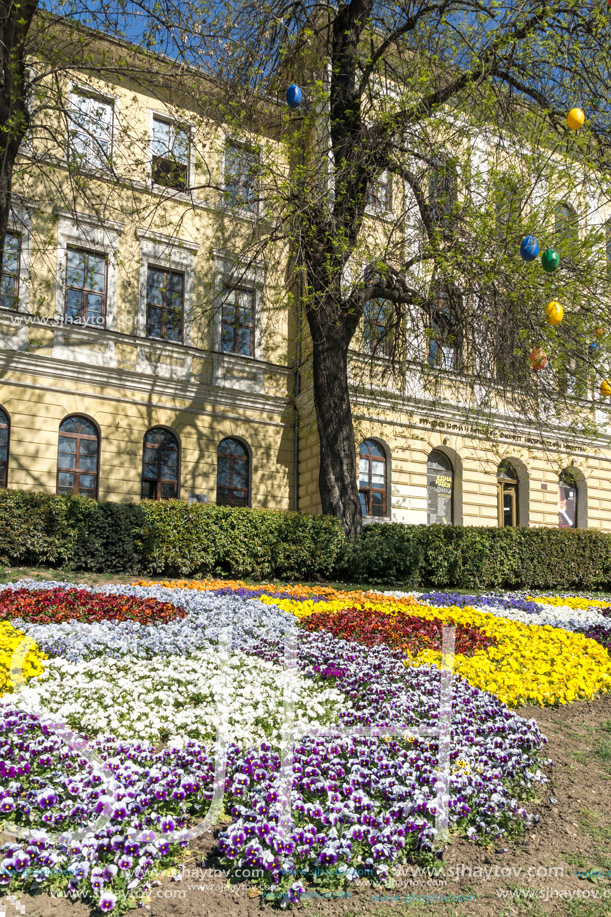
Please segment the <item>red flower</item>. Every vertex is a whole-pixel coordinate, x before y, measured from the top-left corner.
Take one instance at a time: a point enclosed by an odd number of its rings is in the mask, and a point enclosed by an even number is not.
[[[69,589],[58,588],[49,590],[32,590],[26,589],[0,591],[0,620],[19,618],[34,623],[58,623],[74,619],[81,622],[97,622],[105,620],[134,621],[144,624],[153,623],[166,623],[173,620],[185,617],[186,611],[169,603],[163,603],[153,599],[145,599],[129,596],[96,594],[80,589]]]
[[[354,605],[336,612],[324,611],[313,613],[302,621],[305,628],[311,631],[325,630],[340,638],[359,642],[369,646],[382,644],[416,654],[426,649],[441,650],[441,633],[443,625],[441,620],[429,620],[413,615],[390,615],[381,611]],[[474,651],[495,645],[496,641],[482,633],[478,628],[456,624],[455,652],[470,656]]]

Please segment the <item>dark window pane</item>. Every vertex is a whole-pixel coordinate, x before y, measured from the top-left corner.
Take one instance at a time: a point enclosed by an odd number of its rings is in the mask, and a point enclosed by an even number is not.
[[[76,433],[76,426],[74,418],[68,418],[61,423],[60,428],[60,432],[71,433]]]
[[[87,309],[88,317],[96,317],[102,314],[103,310],[103,298],[100,294],[92,293],[87,293]]]
[[[234,349],[234,332],[232,327],[223,326],[222,330],[221,347],[222,352],[232,353]]]
[[[95,436],[97,440],[97,432],[95,426],[91,422],[84,418],[80,417],[79,418],[75,418],[75,422],[80,433],[89,436]]]
[[[383,495],[378,493],[372,492],[371,497],[371,516],[383,516]]]
[[[59,451],[66,453],[72,453],[76,454],[77,448],[77,442],[76,438],[65,436],[60,435],[59,442]]]
[[[147,315],[147,336],[154,337],[160,338],[162,331],[162,309],[149,308]]]
[[[86,254],[82,251],[69,249],[67,253],[67,266],[66,281],[69,286],[73,286],[81,288],[85,287]]]
[[[247,463],[243,461],[235,461],[233,468],[233,485],[236,487],[241,487],[246,488],[248,483],[248,470]]]
[[[156,484],[154,480],[152,481],[143,481],[141,489],[141,497],[144,499],[154,499],[156,491]]]
[[[235,302],[229,300],[224,303],[223,307],[222,318],[223,322],[231,324],[235,321]]]
[[[79,458],[79,470],[94,472],[97,470],[97,456],[85,456],[81,455]]]
[[[84,496],[95,497],[95,476],[89,474],[79,475],[78,490],[79,494]]]
[[[158,472],[158,467],[156,462],[152,463],[143,463],[143,478],[150,480],[156,480]]]
[[[73,484],[74,478],[73,474],[68,473],[60,472],[58,476],[58,488],[60,493],[72,492],[73,488]]]
[[[69,318],[76,318],[81,316],[82,308],[82,291],[69,289],[66,292],[66,316]]]
[[[98,445],[97,440],[89,439],[80,439],[80,452],[81,456],[84,455],[93,456],[97,456],[98,449]]]
[[[243,506],[247,505],[246,493],[238,491],[233,491],[233,506]]]
[[[241,328],[238,331],[238,353],[241,355],[251,355],[251,329]]]
[[[161,486],[161,495],[162,499],[171,499],[176,497],[176,484],[164,483]]]

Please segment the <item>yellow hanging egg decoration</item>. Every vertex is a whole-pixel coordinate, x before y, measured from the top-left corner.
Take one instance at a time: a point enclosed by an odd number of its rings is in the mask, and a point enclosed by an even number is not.
[[[569,111],[567,116],[567,120],[569,127],[573,130],[579,130],[583,126],[585,119],[584,111],[579,108],[574,108]]]
[[[564,312],[562,305],[556,301],[551,301],[547,306],[545,310],[545,318],[548,323],[553,326],[557,325],[562,321]]]
[[[607,397],[611,396],[611,384],[607,380],[603,380],[600,387],[600,392],[602,396]]]

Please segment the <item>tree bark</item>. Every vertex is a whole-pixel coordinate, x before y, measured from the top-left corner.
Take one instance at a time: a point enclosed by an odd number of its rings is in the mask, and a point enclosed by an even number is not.
[[[23,0],[19,2],[12,0],[0,0],[0,266],[3,258],[4,240],[10,215],[13,172],[15,162],[22,141],[28,131],[29,119],[26,96],[25,61],[27,37],[39,0]]]
[[[356,451],[351,408],[348,377],[348,351],[353,332],[346,326],[346,322],[321,321],[320,311],[313,315],[309,313],[310,326],[313,333],[313,390],[320,447],[319,488],[323,514],[336,516],[341,519],[347,536],[352,539],[362,532],[362,516],[357,484]]]

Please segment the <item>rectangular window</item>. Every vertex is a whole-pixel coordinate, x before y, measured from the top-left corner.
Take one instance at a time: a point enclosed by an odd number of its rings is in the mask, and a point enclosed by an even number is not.
[[[387,300],[381,299],[367,301],[364,307],[363,317],[364,321],[363,338],[365,352],[371,355],[380,356],[388,356],[390,348],[388,333],[389,314],[391,306]]]
[[[447,370],[454,370],[458,368],[459,360],[459,332],[457,320],[447,293],[438,290],[435,301],[431,304],[429,315],[429,338],[427,362],[429,366]]]
[[[231,353],[244,356],[254,356],[254,324],[255,294],[254,290],[226,286],[224,290],[221,320],[221,350],[226,353]]]
[[[392,208],[392,188],[390,176],[387,170],[384,170],[370,187],[367,199],[367,207],[377,214],[382,214],[390,212]]]
[[[103,327],[105,322],[107,279],[107,255],[76,248],[68,248],[66,258],[65,311],[66,320],[71,323]]]
[[[5,236],[4,248],[0,276],[0,307],[9,309],[18,307],[19,297],[19,281],[21,238],[18,233],[7,232]]]
[[[152,134],[152,179],[153,183],[184,192],[188,186],[189,172],[189,154],[190,148],[188,131],[173,123],[154,116]]]
[[[260,166],[260,162],[258,154],[250,148],[241,144],[233,143],[228,143],[225,150],[224,187],[224,200],[230,205],[256,214],[259,208],[258,195],[258,178]]]
[[[69,122],[69,143],[71,156],[78,164],[98,168],[107,168],[112,157],[113,103],[93,95],[74,92],[70,96]]]
[[[149,266],[147,279],[146,324],[146,330],[147,336],[181,343],[183,330],[184,274],[160,268]]]

